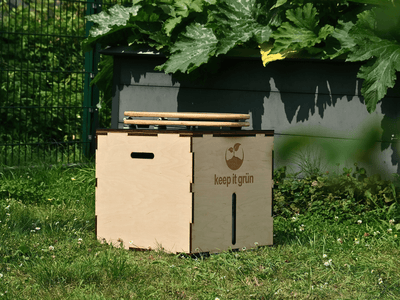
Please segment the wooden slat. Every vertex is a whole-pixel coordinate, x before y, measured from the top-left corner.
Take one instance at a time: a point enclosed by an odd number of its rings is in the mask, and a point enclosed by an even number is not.
[[[170,118],[175,118],[194,119],[217,120],[245,120],[250,118],[250,114],[245,114],[223,113],[198,113],[176,112],[177,113],[169,112],[143,112],[129,111],[125,111],[124,114],[125,116],[136,117],[147,117]]]
[[[125,125],[126,124],[147,125],[152,125],[169,126],[173,125],[188,126],[199,126],[220,127],[246,127],[250,126],[250,122],[228,122],[206,121],[180,121],[158,120],[124,120]]]

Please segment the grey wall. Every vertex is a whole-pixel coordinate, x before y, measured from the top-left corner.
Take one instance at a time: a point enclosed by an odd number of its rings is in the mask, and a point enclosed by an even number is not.
[[[208,74],[207,78],[193,78],[189,76],[172,76],[154,70],[155,66],[160,65],[166,59],[156,55],[118,55],[114,56],[114,87],[112,128],[123,128],[123,112],[128,110],[143,111],[216,112],[250,113],[252,129],[275,129],[275,168],[284,165],[292,166],[295,172],[299,157],[294,155],[284,159],[280,154],[283,146],[288,140],[299,135],[309,136],[310,145],[297,153],[304,156],[310,154],[318,156],[325,162],[326,147],[336,147],[334,151],[337,154],[330,163],[341,163],[340,167],[353,164],[357,158],[347,156],[351,152],[358,154],[366,150],[359,146],[361,141],[360,130],[366,126],[376,125],[380,131],[373,152],[367,152],[367,161],[363,164],[367,169],[389,175],[400,171],[398,154],[395,148],[396,142],[390,139],[393,134],[399,131],[395,123],[399,118],[400,84],[389,91],[387,97],[378,106],[374,113],[369,114],[360,95],[361,83],[356,77],[360,64],[339,61],[295,60],[287,60],[270,63],[266,68],[262,66],[261,59],[227,58],[222,61],[218,73]],[[318,146],[324,143],[329,143],[325,148]]]

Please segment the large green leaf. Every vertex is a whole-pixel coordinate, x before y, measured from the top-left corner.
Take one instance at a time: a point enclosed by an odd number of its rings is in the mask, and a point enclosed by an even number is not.
[[[175,0],[172,5],[168,7],[170,8],[169,15],[171,16],[164,24],[164,29],[167,35],[169,36],[174,28],[181,23],[183,19],[189,17],[191,12],[201,13],[205,11],[207,5],[214,4],[216,3],[216,0]]]
[[[358,20],[355,25],[351,29],[351,31],[349,31],[349,35],[358,43],[364,40],[369,40],[373,42],[377,42],[381,39],[376,35],[375,29],[376,23],[376,16],[374,11],[370,10],[369,11],[365,11],[357,15],[358,19]]]
[[[275,41],[271,54],[280,53],[289,50],[298,50],[311,47],[325,39],[334,29],[331,25],[327,25],[320,29],[318,25],[319,21],[317,17],[318,13],[315,7],[313,7],[312,3],[307,3],[305,6],[286,11],[286,17],[292,22],[284,22],[272,35]]]
[[[355,24],[352,22],[347,22],[339,21],[340,26],[335,29],[331,34],[331,36],[338,40],[340,43],[340,47],[342,47],[334,50],[336,50],[333,54],[329,55],[327,56],[332,59],[337,57],[347,52],[348,52],[356,46],[356,42],[354,37],[349,34],[349,32],[353,27]]]
[[[330,35],[332,34],[335,28],[332,26],[328,24],[326,25],[320,29],[319,34],[318,32],[319,38],[320,40],[324,40],[325,39]]]
[[[284,22],[278,30],[274,32],[272,36],[275,40],[274,47],[271,52],[272,54],[276,54],[290,49],[293,50],[305,48],[315,45],[318,36],[313,32],[306,29],[294,27],[289,22]]]
[[[347,52],[351,52],[356,49],[358,44],[362,44],[364,40],[369,40],[373,42],[379,42],[381,39],[377,37],[374,31],[375,23],[375,14],[371,11],[365,11],[357,15],[358,19],[356,23],[350,21],[348,22],[344,22],[341,20],[338,21],[339,26],[332,32],[331,36],[336,39],[340,42],[340,48],[336,49],[335,48],[336,52],[328,56],[328,57],[332,59],[337,57]]]
[[[271,9],[276,8],[283,5],[288,1],[286,0],[277,0],[276,3]]]
[[[82,42],[82,47],[83,51],[90,51],[95,47],[96,43],[100,43],[103,46],[112,46],[116,44],[124,42],[130,34],[130,27],[134,27],[134,23],[127,23],[132,16],[136,16],[140,6],[136,5],[127,8],[117,4],[117,5],[111,7],[108,13],[103,11],[98,14],[86,16],[87,20],[95,23],[90,30],[89,37]]]
[[[253,38],[259,43],[261,43],[268,40],[272,32],[271,28],[267,25],[262,25],[257,22],[257,16],[268,11],[263,11],[260,5],[257,5],[256,0],[225,0],[220,3],[216,12],[214,12],[211,23],[205,25],[197,23],[193,23],[188,26],[185,33],[181,35],[171,49],[172,54],[166,63],[159,68],[168,73],[173,73],[177,71],[186,72],[190,72],[201,65],[207,62],[211,56],[217,56],[226,53],[239,44],[244,43]],[[181,3],[191,2],[190,1],[178,1]],[[173,28],[168,28],[169,33]],[[192,4],[197,3],[192,0]],[[218,22],[218,26],[214,25]]]
[[[115,26],[125,26],[132,15],[133,16],[137,15],[137,13],[140,7],[139,5],[135,5],[131,7],[124,7],[117,4],[110,8],[108,13],[104,11],[94,15],[90,15],[86,17],[87,20],[95,23],[96,25],[91,28],[90,32],[90,36],[93,37],[101,36],[106,34]]]
[[[165,33],[169,36],[174,28],[179,24],[181,23],[182,19],[182,17],[180,16],[178,17],[174,17],[169,19],[165,22],[163,28],[164,26]]]
[[[191,11],[202,12],[203,8],[204,3],[205,4],[203,0],[175,0],[174,5],[176,12],[178,16],[187,17],[190,13]]]
[[[375,58],[374,64],[370,65],[362,66],[358,74],[359,78],[364,79],[363,85],[361,91],[363,96],[364,96],[368,111],[371,112],[375,111],[377,102],[381,100],[386,94],[388,88],[393,88],[396,80],[396,71],[400,71],[400,43],[393,41],[381,40],[377,42],[366,41],[350,54],[349,55],[347,61],[363,61]]]
[[[136,25],[132,24],[128,24],[124,26],[114,26],[114,28],[107,32],[107,34],[94,37],[90,36],[82,42],[82,51],[89,51],[93,49],[98,42],[102,47],[111,46],[115,46],[122,43],[126,43],[128,39],[132,34],[131,29]]]
[[[220,40],[216,54],[216,55],[225,54],[238,44],[244,43],[253,38],[260,44],[268,41],[272,33],[272,29],[267,25],[258,24],[257,17],[261,14],[265,15],[268,13],[262,10],[261,6],[257,5],[257,0],[224,0],[218,8],[218,11],[215,16],[215,20],[219,23],[216,31],[220,33],[219,36]]]
[[[369,61],[369,63],[361,67],[358,74],[359,78],[364,79],[361,92],[364,97],[368,112],[374,112],[377,104],[386,94],[388,88],[393,88],[396,80],[396,70],[400,72],[400,43],[394,40],[382,39],[376,35],[376,11],[381,9],[373,9],[358,14],[358,19],[356,23],[348,22],[340,22],[341,27],[336,29],[331,35],[339,41],[342,49],[337,49],[337,53],[330,56],[332,58],[344,53],[348,52],[347,61],[351,62],[360,61]]]
[[[163,70],[167,73],[174,73],[178,71],[190,73],[190,72],[208,61],[210,57],[214,55],[216,50],[218,41],[212,30],[199,23],[192,23],[187,29],[185,33],[181,35],[181,36],[171,49],[171,55],[166,63],[156,68],[159,70]]]
[[[295,9],[288,10],[286,13],[287,18],[294,23],[294,25],[300,28],[307,29],[310,31],[314,32],[319,22],[319,21],[316,17],[318,13],[316,8],[310,3],[308,3],[302,7]]]

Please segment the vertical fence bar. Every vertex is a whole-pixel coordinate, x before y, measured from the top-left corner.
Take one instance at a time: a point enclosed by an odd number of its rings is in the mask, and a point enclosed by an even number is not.
[[[92,75],[93,65],[93,51],[85,52],[85,65],[84,70],[85,74],[84,83],[84,96],[82,118],[83,118],[82,129],[82,151],[84,156],[87,157],[89,156],[90,150],[89,142],[90,128],[88,125],[90,121],[90,107],[92,95],[93,91],[90,85]],[[87,5],[86,15],[90,15],[94,13],[94,0],[88,0]],[[93,23],[88,21],[86,23],[86,36],[89,36],[89,31]]]
[[[4,42],[0,42],[0,51],[1,55],[0,60],[0,80],[1,78],[0,87],[0,97],[5,97],[4,89],[7,89],[8,83],[8,68],[4,59],[4,55],[7,50]],[[1,18],[0,23],[1,33],[4,37],[5,40],[9,39],[9,34],[6,34],[4,29],[5,27],[5,22],[7,10],[2,2],[1,7]],[[4,123],[0,123],[0,130],[5,131],[5,127],[6,127],[5,123],[7,121],[8,115],[7,102],[4,104],[3,102],[0,106],[0,120],[6,120]],[[0,160],[0,164],[7,164],[8,149],[4,146],[0,146],[0,154],[1,152]],[[6,134],[5,136],[0,136],[0,144],[7,143],[8,138]],[[5,82],[3,81],[5,77]]]
[[[48,106],[47,99],[46,95],[43,102],[40,96],[35,98],[35,102],[39,106],[38,124],[42,123],[47,124],[48,117],[47,110],[46,106]],[[38,86],[36,90],[36,94],[42,95],[41,87],[43,81],[47,81],[47,72],[39,72],[39,82]],[[35,45],[37,41],[38,42],[43,45],[43,38],[44,34],[43,31],[43,27],[44,22],[42,21],[40,23],[40,31],[36,31],[34,32],[40,36],[35,40]],[[41,152],[41,147],[39,139],[34,138],[36,145],[36,157],[40,160]],[[40,19],[42,20],[46,20],[46,16],[43,15],[44,7],[44,0],[40,1]],[[42,56],[39,54],[38,60],[40,65],[42,65]],[[44,140],[46,137],[47,133],[44,133]],[[42,102],[44,105],[42,106]]]
[[[13,95],[12,104],[14,104],[13,113],[13,115],[17,115],[15,114],[19,112],[17,111],[16,110],[16,106],[17,108],[16,101],[17,90],[16,86],[17,70],[16,64],[17,66],[16,58],[13,63],[13,78],[14,76],[13,84],[13,88],[14,92]],[[11,143],[12,143],[11,152],[11,161],[14,162],[15,151],[14,151],[16,147],[16,141],[14,138],[14,133],[16,137],[17,134],[18,136],[18,132],[17,128],[18,124],[16,121],[14,128],[13,126],[13,131]],[[17,27],[16,25],[16,21],[14,19],[14,32],[12,32],[13,38],[14,39],[16,40],[16,35],[15,31]],[[15,53],[18,53],[17,48],[17,43],[15,42],[13,45],[13,50],[11,50]],[[15,13],[15,14],[17,18],[18,12]],[[10,22],[11,20],[11,13],[10,15]]]
[[[97,66],[100,59],[99,48],[85,53],[85,69],[84,92],[83,117],[83,129],[82,133],[83,147],[83,153],[85,157],[90,157],[94,153],[95,131],[97,121],[97,107],[99,96],[99,89],[95,86],[91,86],[90,84],[92,80],[97,73]],[[94,0],[88,0],[87,5],[87,15],[97,13],[100,8],[99,4]],[[88,36],[91,27],[94,23],[86,21],[86,36]]]
[[[3,61],[2,56],[0,56],[0,97],[2,97],[2,90],[4,85],[3,78],[4,78]],[[0,28],[3,29],[4,25],[4,7],[1,3],[0,8]],[[0,165],[4,164],[5,158],[7,154],[5,150],[1,145],[0,148]],[[7,114],[7,110],[3,109],[3,105],[0,105],[0,119],[6,119]],[[0,53],[3,54],[4,50],[4,43],[0,43]],[[3,137],[1,135],[0,138],[0,143],[4,142],[2,141]],[[0,130],[4,129],[3,128],[0,123]],[[0,33],[3,35],[3,32]]]

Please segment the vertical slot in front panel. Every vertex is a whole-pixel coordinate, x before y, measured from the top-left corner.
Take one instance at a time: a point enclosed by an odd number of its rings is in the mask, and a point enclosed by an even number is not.
[[[232,245],[235,245],[236,243],[236,193],[233,193],[232,196]]]

